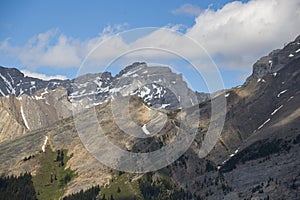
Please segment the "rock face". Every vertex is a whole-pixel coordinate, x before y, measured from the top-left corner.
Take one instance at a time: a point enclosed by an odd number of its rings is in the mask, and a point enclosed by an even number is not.
[[[168,67],[147,67],[146,63],[141,63],[137,62],[127,67],[114,77],[109,72],[90,74],[84,75],[71,80],[53,80],[47,81],[29,77],[24,77],[24,74],[16,69],[12,69],[1,67],[0,70],[0,96],[5,96],[10,94],[18,97],[25,93],[30,96],[34,96],[36,92],[40,90],[47,91],[53,90],[59,87],[66,88],[68,99],[73,102],[79,102],[84,99],[91,105],[102,103],[112,96],[117,95],[125,96],[131,94],[136,94],[142,97],[144,101],[152,105],[166,109],[172,109],[178,107],[181,102],[175,97],[180,95],[176,94],[176,91],[185,91],[185,95],[193,95],[193,91],[188,88],[187,84],[183,81],[182,76],[174,73]],[[197,93],[196,101],[204,101],[208,99],[209,95],[204,93]],[[193,102],[195,105],[197,102]]]
[[[50,90],[57,88],[58,86],[62,86],[66,87],[70,84],[70,80],[53,80],[47,81],[35,78],[24,76],[24,74],[19,71],[20,70],[14,68],[10,68],[0,67],[0,96],[5,96],[10,94],[13,95],[17,96],[17,97],[23,94],[32,95],[37,91],[41,89],[46,89],[46,88]]]
[[[12,69],[0,67],[0,95],[3,103],[0,109],[4,121],[0,125],[0,141],[15,137],[40,128],[46,127],[59,120],[71,116],[72,112],[72,106],[79,104],[83,104],[89,107],[100,104],[106,101],[110,98],[114,98],[130,95],[137,95],[143,98],[144,101],[155,108],[166,109],[173,109],[185,105],[193,105],[208,99],[209,95],[205,93],[195,93],[189,89],[182,76],[174,73],[168,67],[149,67],[144,63],[135,63],[125,68],[118,74],[114,77],[108,72],[84,75],[71,80],[53,80],[47,81],[35,78],[28,77],[16,69]],[[192,96],[190,102],[180,102],[180,95]],[[6,117],[13,121],[7,124]]]
[[[279,50],[275,50],[271,52],[268,56],[265,56],[261,58],[254,64],[253,68],[253,72],[251,76],[247,79],[247,82],[254,79],[258,79],[261,78],[267,74],[271,73],[275,73],[281,69],[295,59],[299,58],[300,56],[300,36],[298,36],[294,41],[286,45],[283,49]]]
[[[4,97],[0,98],[0,142],[7,140],[13,139],[17,136],[22,135],[28,132],[22,120],[20,109],[21,104],[20,103],[17,99],[12,96],[6,96],[8,97]]]
[[[55,122],[67,117],[71,116],[72,112],[72,105],[69,101],[67,97],[67,93],[66,89],[60,87],[53,90],[48,91],[47,89],[36,92],[34,96],[29,96],[26,94],[22,94],[21,96],[17,97],[10,95],[0,98],[1,103],[0,106],[1,123],[0,124],[0,140],[1,142],[6,140],[13,139],[16,137],[37,129],[46,127],[50,125]]]
[[[187,185],[189,191],[194,192],[207,199],[298,199],[300,188],[300,162],[298,158],[300,137],[300,110],[299,106],[300,98],[300,49],[299,36],[294,42],[290,43],[282,50],[275,51],[280,60],[275,71],[264,71],[265,66],[261,66],[263,73],[259,73],[259,64],[254,64],[254,73],[242,87],[232,88],[226,92],[227,106],[227,115],[224,128],[218,142],[205,160],[198,160],[198,162],[211,163],[205,167],[192,161],[197,154],[201,146],[202,136],[206,132],[210,115],[210,103],[201,104],[200,134],[196,139],[192,148],[194,152],[187,152],[185,172],[180,171],[176,166],[169,171],[181,185]],[[178,176],[184,173],[184,177]]]
[[[300,189],[300,162],[299,158],[300,148],[300,110],[299,106],[300,98],[300,45],[298,37],[294,42],[290,43],[281,50],[277,50],[254,65],[253,73],[243,86],[231,89],[222,94],[215,95],[214,98],[220,98],[223,94],[227,100],[227,110],[225,123],[221,136],[211,152],[204,158],[199,157],[199,153],[210,122],[211,105],[210,101],[203,102],[194,106],[200,107],[200,119],[194,123],[198,131],[195,139],[188,151],[175,162],[159,171],[151,174],[153,181],[160,174],[171,178],[181,189],[204,199],[299,199]],[[94,106],[100,124],[106,132],[106,136],[121,148],[133,152],[156,149],[169,143],[176,134],[174,130],[178,127],[177,117],[184,114],[195,115],[194,107],[188,109],[166,110],[155,109],[149,105],[161,105],[169,103],[160,98],[169,99],[174,97],[167,95],[168,91],[160,87],[165,79],[178,82],[178,87],[182,89],[186,87],[180,76],[170,73],[169,69],[158,67],[149,68],[143,63],[136,63],[120,72],[115,78],[107,74],[102,78],[95,74],[83,76],[81,80],[69,84],[76,84],[80,92],[70,91],[64,88],[57,88],[53,91],[44,89],[29,96],[25,94],[18,98],[11,96],[2,97],[0,115],[7,118],[11,125],[7,125],[3,119],[0,124],[6,131],[19,132],[19,137],[9,140],[4,137],[4,130],[1,134],[5,141],[0,142],[0,173],[11,174],[18,174],[25,171],[33,172],[37,170],[34,158],[25,162],[21,160],[26,156],[35,154],[41,149],[45,136],[49,136],[49,146],[54,150],[63,148],[68,149],[72,156],[66,165],[76,172],[77,176],[67,185],[66,194],[76,192],[96,184],[109,185],[115,174],[96,160],[81,143],[72,117],[65,118],[70,114],[69,101],[82,100],[84,96],[89,97],[88,101],[97,102],[92,98],[93,94],[85,93],[83,88],[94,88],[93,84],[98,85],[98,92],[107,95],[107,102]],[[162,121],[163,114],[167,114],[166,124],[162,131],[151,140],[135,139],[125,134],[118,126],[112,116],[110,103],[114,100],[108,96],[117,97],[130,94],[132,91],[143,99],[133,97],[130,115],[141,128],[147,121],[148,111],[156,116],[158,121]],[[143,85],[143,81],[147,79],[147,70],[154,70],[157,77],[150,80],[160,82]],[[34,123],[38,126],[48,126],[23,135],[27,130],[27,125],[30,130]],[[50,119],[54,122],[49,127],[42,113],[48,113]],[[99,136],[91,129],[90,133],[94,137],[89,138],[91,143]],[[272,68],[267,68],[268,60],[272,58]],[[81,113],[83,118],[90,119],[88,113]],[[33,111],[39,113],[37,118],[30,111],[31,106]],[[106,80],[105,83],[94,82],[95,79]],[[122,108],[124,103],[120,103],[118,108]],[[131,180],[126,180],[125,184],[130,184]],[[131,127],[133,124],[124,124]],[[26,120],[22,119],[24,113]],[[142,81],[139,77],[145,77]],[[95,144],[94,148],[100,147]]]

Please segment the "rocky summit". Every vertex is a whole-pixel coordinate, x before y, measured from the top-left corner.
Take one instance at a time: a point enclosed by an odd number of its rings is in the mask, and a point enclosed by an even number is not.
[[[46,81],[24,76],[18,69],[0,68],[0,85],[1,92],[0,105],[0,171],[4,176],[11,175],[30,175],[37,199],[61,199],[71,197],[68,195],[95,193],[96,199],[300,199],[300,106],[300,36],[294,41],[286,44],[284,48],[273,51],[268,55],[258,60],[253,66],[253,73],[244,84],[213,95],[211,100],[208,94],[194,93],[183,80],[181,75],[176,74],[166,67],[147,66],[146,63],[135,63],[125,68],[114,77],[108,72],[84,75],[71,80],[54,80]],[[122,149],[132,153],[152,152],[172,143],[178,135],[177,130],[181,128],[183,134],[196,130],[196,136],[187,151],[174,162],[157,171],[145,173],[131,173],[114,170],[102,164],[90,153],[99,150],[108,159],[116,155],[109,149],[101,149],[102,145],[92,145],[87,148],[81,139],[89,139],[89,144],[93,144],[99,137],[97,127],[87,126],[90,139],[78,134],[75,118],[89,121],[91,109],[96,113],[97,120],[107,138]],[[215,122],[211,115],[212,99],[225,98],[227,102],[226,118],[221,134],[212,150],[203,158],[200,152],[204,145],[204,139],[207,135],[210,124]],[[150,138],[136,137],[127,134],[124,130],[137,126],[147,135],[150,129],[164,123],[158,134]],[[116,120],[119,116],[113,112],[110,105],[114,104],[116,109],[122,110],[124,99],[128,99],[129,111],[126,117],[131,119],[130,123],[117,124]],[[196,95],[198,103],[192,103],[190,107],[181,107],[182,101],[174,91],[184,91],[186,96]],[[192,117],[192,126],[179,122],[182,116],[197,116],[197,109],[200,113],[199,117]],[[87,109],[73,115],[72,109],[77,106]],[[152,119],[156,122],[150,126],[146,126]],[[120,159],[117,164],[122,163]]]

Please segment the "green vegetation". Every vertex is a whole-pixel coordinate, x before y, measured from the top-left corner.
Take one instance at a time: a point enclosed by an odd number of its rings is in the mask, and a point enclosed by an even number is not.
[[[104,187],[101,191],[101,196],[105,199],[111,199],[112,196],[113,198],[114,199],[118,200],[135,199],[143,199],[140,190],[139,186],[138,181],[133,181],[135,175],[126,173],[119,172],[119,174],[116,174],[111,182],[108,187]]]
[[[43,200],[52,200],[59,199],[63,195],[65,187],[71,180],[75,175],[73,171],[69,169],[65,169],[65,165],[69,159],[67,156],[67,150],[58,150],[57,152],[53,152],[50,148],[46,148],[46,151],[35,156],[38,161],[40,166],[37,172],[36,176],[33,177],[33,181],[36,193],[37,193],[37,198]]]
[[[168,200],[189,199],[200,199],[200,197],[193,195],[190,193],[186,192],[181,188],[178,187],[169,177],[161,175],[162,174],[155,174],[155,176],[151,173],[147,173],[138,181],[139,183],[140,189],[143,196],[143,199],[152,200],[157,200],[155,199],[164,200]]]
[[[63,200],[96,200],[96,199],[99,194],[100,188],[99,186],[94,186],[96,187],[93,187],[85,191],[81,190],[79,193],[73,194],[70,195],[63,198]]]
[[[200,197],[184,191],[183,189],[178,187],[169,177],[164,175],[160,173],[149,173],[142,175],[137,175],[120,172],[117,174],[116,172],[112,181],[108,187],[101,188],[100,194],[97,198],[97,194],[99,193],[100,189],[99,187],[93,187],[86,191],[81,191],[77,193],[64,198],[63,200],[74,200],[78,199],[89,200],[99,199],[106,200],[132,200],[137,199],[158,200],[167,200],[190,199],[200,199]]]
[[[23,174],[25,175],[21,175],[18,177],[14,176],[4,177],[0,177],[0,200],[14,200],[18,199],[27,200],[37,200],[36,195],[32,180],[32,178],[31,174],[27,173]]]

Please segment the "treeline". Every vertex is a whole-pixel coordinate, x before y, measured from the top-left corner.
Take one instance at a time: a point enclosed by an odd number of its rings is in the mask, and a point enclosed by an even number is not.
[[[23,175],[21,175],[17,177],[16,176],[12,176],[4,177],[5,176],[0,177],[0,200],[37,200],[36,194],[32,180],[32,177],[30,173],[26,173]]]
[[[141,193],[142,194],[144,199],[150,200],[154,200],[158,199],[163,200],[180,200],[197,199],[195,200],[201,199],[200,196],[194,195],[189,192],[184,191],[182,188],[178,188],[175,184],[171,182],[171,180],[163,178],[155,180],[155,182],[152,178],[152,174],[151,173],[147,173],[142,178],[138,180],[139,182],[140,189]]]
[[[99,184],[98,186],[94,186],[91,188],[85,191],[82,190],[78,193],[72,194],[63,198],[63,200],[96,200],[97,196],[99,195],[100,189]]]

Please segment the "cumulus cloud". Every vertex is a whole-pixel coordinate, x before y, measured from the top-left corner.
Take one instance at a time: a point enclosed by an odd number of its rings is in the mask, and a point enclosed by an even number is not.
[[[67,78],[67,77],[62,75],[48,76],[44,74],[33,72],[31,72],[27,70],[21,70],[21,71],[25,76],[37,78],[44,80],[49,80],[53,79],[66,80]]]
[[[81,64],[85,57],[95,46],[113,35],[118,31],[120,31],[125,28],[128,24],[122,24],[120,25],[109,25],[103,29],[103,31],[97,36],[88,40],[84,41],[74,38],[68,37],[62,33],[57,29],[52,29],[40,34],[35,35],[27,41],[27,43],[23,46],[15,46],[10,43],[10,38],[7,39],[0,43],[0,50],[1,56],[8,56],[18,58],[25,67],[33,69],[44,66],[48,66],[56,68],[64,68],[77,67]]]
[[[23,46],[12,46],[8,40],[3,41],[0,45],[1,54],[6,54],[16,57],[27,67],[49,66],[58,68],[77,67],[80,65],[87,55],[89,55],[87,61],[94,65],[102,65],[126,52],[143,47],[148,48],[126,55],[129,60],[146,60],[146,58],[157,58],[152,62],[159,62],[159,59],[166,59],[175,57],[171,52],[163,52],[158,50],[148,49],[154,46],[162,49],[174,49],[180,54],[188,55],[188,59],[199,60],[206,56],[205,49],[216,62],[219,67],[235,69],[250,70],[252,65],[260,56],[264,55],[273,49],[282,47],[283,44],[294,39],[300,33],[298,29],[300,22],[300,4],[299,0],[253,0],[246,3],[236,1],[227,4],[222,8],[215,10],[209,8],[198,13],[193,26],[186,30],[185,34],[180,34],[162,29],[143,34],[134,40],[125,38],[120,35],[115,36],[111,38],[115,33],[126,28],[126,24],[122,25],[108,26],[97,36],[84,41],[74,38],[66,36],[55,29],[37,35],[32,38]],[[199,50],[199,46],[187,43],[187,37],[191,38],[197,43],[203,46],[205,50]],[[179,26],[168,27],[173,30],[177,30]],[[96,48],[99,43],[102,44],[102,48]]]
[[[295,38],[299,34],[300,14],[300,2],[297,0],[291,0],[287,1],[283,0],[252,0],[247,3],[235,2],[229,3],[222,8],[216,11],[208,9],[201,13],[195,20],[195,24],[187,33],[187,35],[199,41],[211,54],[220,56],[225,63],[232,64],[232,67],[249,67],[251,61],[253,61],[254,57],[260,56],[275,48],[281,47],[285,43]]]
[[[201,9],[198,6],[190,4],[184,4],[182,5],[178,8],[171,11],[172,14],[177,14],[175,15],[182,14],[193,16],[197,16],[201,13]]]
[[[80,48],[79,41],[75,39],[69,38],[62,34],[58,34],[58,30],[54,29],[46,32],[36,35],[29,39],[27,43],[23,46],[14,46],[9,43],[9,40],[5,40],[0,46],[0,51],[7,54],[19,59],[23,65],[32,67],[33,68],[43,66],[49,66],[58,68],[61,67],[71,67],[78,66],[81,60],[80,57]]]

